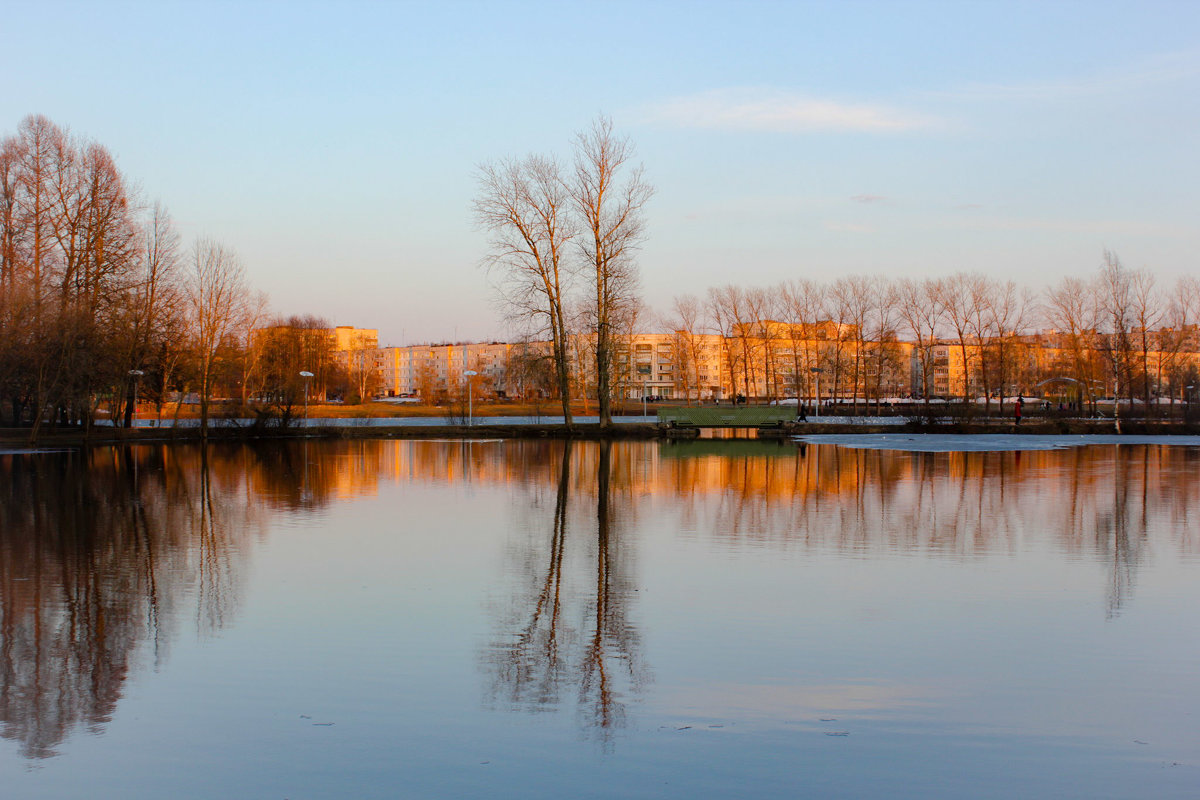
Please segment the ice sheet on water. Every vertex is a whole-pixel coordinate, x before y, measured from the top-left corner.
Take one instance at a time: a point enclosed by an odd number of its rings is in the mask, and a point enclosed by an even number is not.
[[[1091,445],[1138,445],[1153,444],[1200,447],[1200,436],[1076,435],[988,434],[961,435],[947,434],[810,434],[794,437],[797,441],[813,444],[832,444],[849,448],[895,450],[917,452],[975,452],[1033,450],[1052,450]]]

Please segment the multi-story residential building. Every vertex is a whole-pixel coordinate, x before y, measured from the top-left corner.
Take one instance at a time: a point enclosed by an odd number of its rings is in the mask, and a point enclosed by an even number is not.
[[[374,329],[361,329],[350,326],[338,326],[333,329],[334,349],[339,352],[378,349],[378,331]]]
[[[678,401],[711,401],[743,396],[756,401],[787,397],[869,403],[886,398],[923,396],[927,370],[930,397],[941,398],[1051,394],[1067,400],[1113,395],[1115,382],[1110,339],[1092,332],[1075,342],[1053,331],[1032,335],[1009,335],[964,343],[943,339],[924,349],[897,339],[867,341],[854,327],[826,321],[798,325],[766,320],[739,328],[727,336],[686,332],[628,334],[615,339],[613,351],[614,396],[629,399],[651,396]],[[352,349],[346,358],[377,376],[378,394],[442,399],[464,389],[467,370],[478,373],[471,383],[477,395],[526,396],[556,393],[548,342],[508,344],[497,342]],[[1200,358],[1194,329],[1176,332],[1165,329],[1145,338],[1153,347],[1123,354],[1122,396],[1182,398],[1188,385],[1200,390]],[[594,396],[594,351],[587,336],[575,336],[569,343],[573,397]],[[369,344],[374,331],[338,327],[338,342]]]
[[[466,371],[474,371],[477,375],[472,382],[475,391],[503,395],[512,391],[508,379],[509,356],[515,350],[521,350],[522,344],[490,343],[421,345],[377,348],[367,353],[379,377],[382,395],[390,397],[418,396],[424,399],[438,399],[463,387]]]

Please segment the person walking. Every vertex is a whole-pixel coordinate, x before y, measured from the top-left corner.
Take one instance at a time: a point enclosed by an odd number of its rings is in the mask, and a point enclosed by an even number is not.
[[[1019,426],[1021,422],[1024,402],[1023,397],[1018,397],[1014,405],[1015,425]]]

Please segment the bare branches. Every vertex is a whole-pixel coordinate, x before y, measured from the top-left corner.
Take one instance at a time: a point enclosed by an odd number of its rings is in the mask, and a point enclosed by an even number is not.
[[[567,426],[571,425],[570,391],[567,349],[566,295],[572,274],[567,249],[578,232],[578,226],[571,214],[571,197],[558,162],[552,158],[532,155],[519,162],[511,160],[482,166],[479,170],[479,192],[474,205],[477,224],[493,235],[487,260],[498,280],[498,287],[505,315],[540,334],[549,334],[552,342],[559,390]]]
[[[245,321],[247,290],[243,266],[234,252],[213,239],[201,238],[192,247],[187,286],[187,294],[194,345],[197,353],[202,435],[207,436],[211,395],[220,348],[235,336]]]
[[[591,129],[576,135],[574,173],[570,191],[575,210],[581,221],[582,234],[578,240],[586,274],[594,286],[592,311],[596,344],[596,371],[600,425],[605,427],[611,424],[611,363],[613,326],[618,318],[636,307],[638,282],[634,255],[644,235],[643,208],[653,194],[653,188],[645,181],[642,167],[628,166],[634,150],[629,140],[614,134],[611,119],[601,117],[594,121]]]
[[[643,208],[652,193],[639,168],[628,166],[634,150],[628,139],[614,136],[611,120],[599,117],[589,130],[576,136],[574,160],[568,173],[553,157],[534,156],[482,165],[478,173],[479,191],[473,207],[477,224],[493,235],[485,261],[494,273],[504,314],[528,333],[550,333],[564,414],[570,424],[570,347],[568,343],[572,278],[582,275],[593,289],[586,302],[594,341],[596,386],[602,426],[611,424],[612,354],[616,327],[637,315],[639,305],[634,254],[644,235]]]

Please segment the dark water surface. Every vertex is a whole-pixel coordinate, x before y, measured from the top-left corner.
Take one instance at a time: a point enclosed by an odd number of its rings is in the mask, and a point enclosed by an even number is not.
[[[0,792],[4,798],[791,797],[1200,797],[1200,447],[1108,444],[1045,452],[912,453],[742,441],[631,443],[352,441],[228,447],[154,446],[0,456]]]

